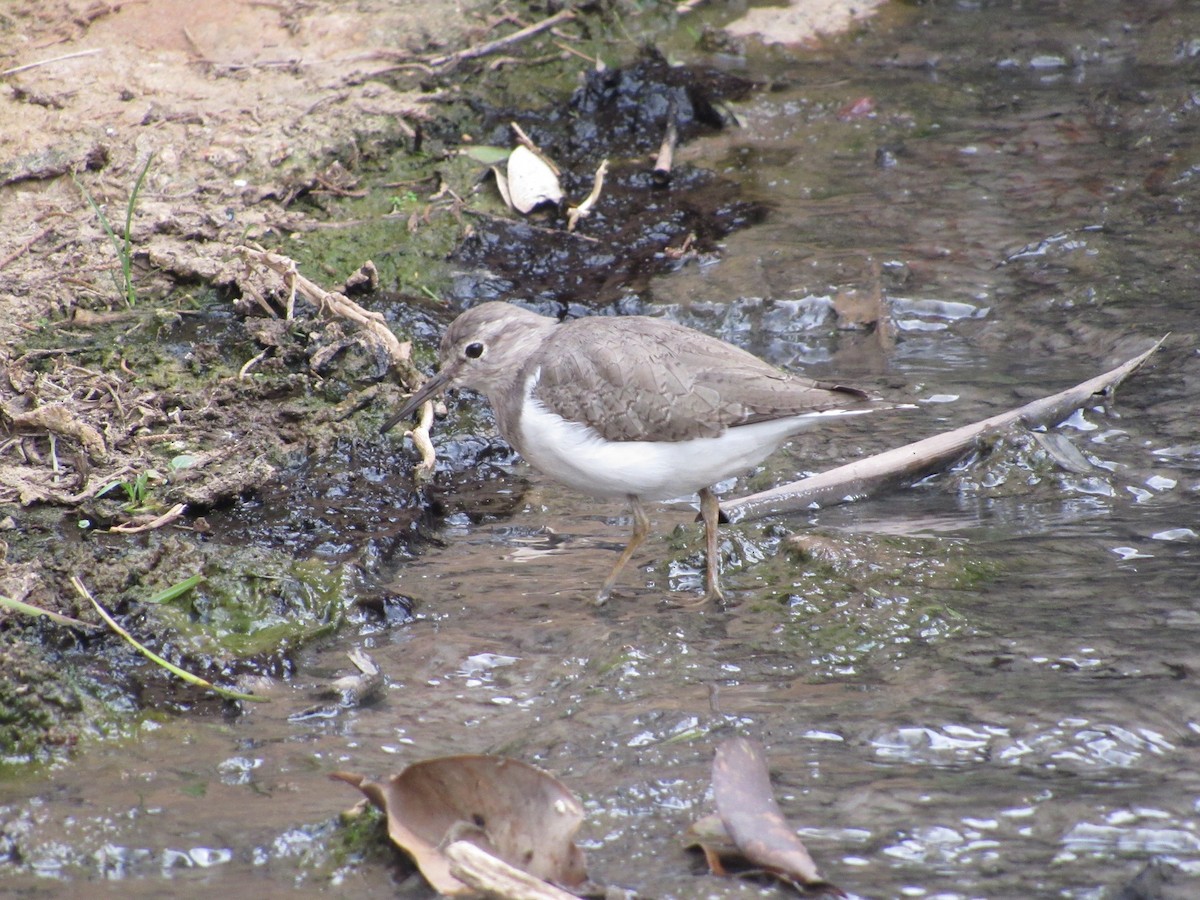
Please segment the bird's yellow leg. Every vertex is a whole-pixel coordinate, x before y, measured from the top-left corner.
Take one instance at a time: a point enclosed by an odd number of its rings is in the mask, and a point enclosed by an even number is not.
[[[646,537],[650,529],[650,523],[640,500],[635,496],[630,496],[629,500],[634,523],[633,531],[629,541],[616,562],[613,568],[601,587],[596,599],[597,605],[602,604],[607,600],[616,581],[622,571]]]

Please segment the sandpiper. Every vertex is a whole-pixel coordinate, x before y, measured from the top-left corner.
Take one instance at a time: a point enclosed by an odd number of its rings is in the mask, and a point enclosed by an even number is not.
[[[583,318],[562,322],[504,302],[486,302],[464,312],[451,323],[440,344],[439,369],[381,429],[385,432],[446,388],[461,385],[485,394],[492,406],[500,433],[533,467],[575,489],[594,496],[627,498],[632,511],[634,531],[600,590],[596,601],[603,602],[650,527],[642,501],[663,501],[698,493],[706,534],[706,600],[722,600],[718,570],[719,505],[712,486],[759,464],[792,436],[829,417],[892,408],[860,390],[789,374],[726,342],[664,319],[643,316]]]

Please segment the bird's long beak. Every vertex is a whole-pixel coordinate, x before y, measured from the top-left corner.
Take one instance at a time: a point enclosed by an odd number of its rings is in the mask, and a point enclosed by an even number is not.
[[[401,408],[382,425],[380,433],[384,434],[391,430],[398,422],[411,416],[425,401],[434,397],[443,391],[451,380],[453,375],[453,370],[448,367],[440,371],[428,379],[405,403]]]

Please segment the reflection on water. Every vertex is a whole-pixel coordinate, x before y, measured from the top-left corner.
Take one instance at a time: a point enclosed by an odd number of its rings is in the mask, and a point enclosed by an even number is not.
[[[700,544],[690,508],[657,509],[654,535],[604,609],[586,601],[623,540],[622,510],[585,501],[536,478],[510,520],[486,522],[462,513],[441,534],[446,544],[394,572],[397,590],[417,601],[413,622],[347,636],[303,656],[296,680],[271,687],[273,702],[229,721],[151,724],[136,744],[90,752],[86,764],[0,788],[1,852],[19,886],[51,894],[122,877],[122,894],[242,892],[263,887],[394,896],[386,861],[336,856],[333,816],[355,798],[324,779],[337,768],[384,775],[419,757],[467,751],[510,753],[553,770],[585,798],[592,875],[662,898],[760,896],[758,886],[707,879],[677,848],[677,833],[711,806],[706,786],[715,743],[735,731],[764,738],[781,801],[826,875],[860,897],[1093,897],[1130,881],[1152,860],[1200,894],[1200,647],[1198,498],[1200,482],[1196,300],[1197,104],[1190,91],[1200,7],[1166,3],[1143,10],[1089,2],[1014,9],[978,4],[906,6],[838,51],[755,57],[753,75],[776,86],[747,101],[742,131],[684,152],[740,180],[774,207],[767,223],[729,237],[720,262],[684,268],[653,283],[653,299],[678,317],[785,363],[888,387],[923,400],[918,411],[810,440],[776,458],[754,486],[978,418],[1093,375],[1172,331],[1168,347],[1107,406],[1083,410],[1058,430],[1074,450],[1014,437],[959,470],[890,496],[789,521],[733,527],[724,534],[733,610],[693,612],[662,602],[693,582]],[[299,718],[327,673],[346,674],[350,646],[364,646],[386,674],[382,698],[370,705]],[[832,331],[838,291],[867,287],[890,297],[891,336]],[[785,534],[815,524],[849,559],[796,557]],[[872,96],[876,113],[847,121],[836,114],[857,96]]]

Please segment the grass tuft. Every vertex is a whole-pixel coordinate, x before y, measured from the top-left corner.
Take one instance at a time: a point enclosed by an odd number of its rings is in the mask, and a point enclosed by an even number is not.
[[[114,273],[114,282],[118,292],[123,296],[128,307],[132,308],[138,305],[132,270],[133,259],[131,239],[132,218],[143,183],[154,157],[152,152],[147,158],[137,177],[127,203],[123,233],[119,238],[104,211],[74,174],[73,178],[77,186],[97,216],[103,229],[110,239],[121,265],[121,276],[119,280]]]

